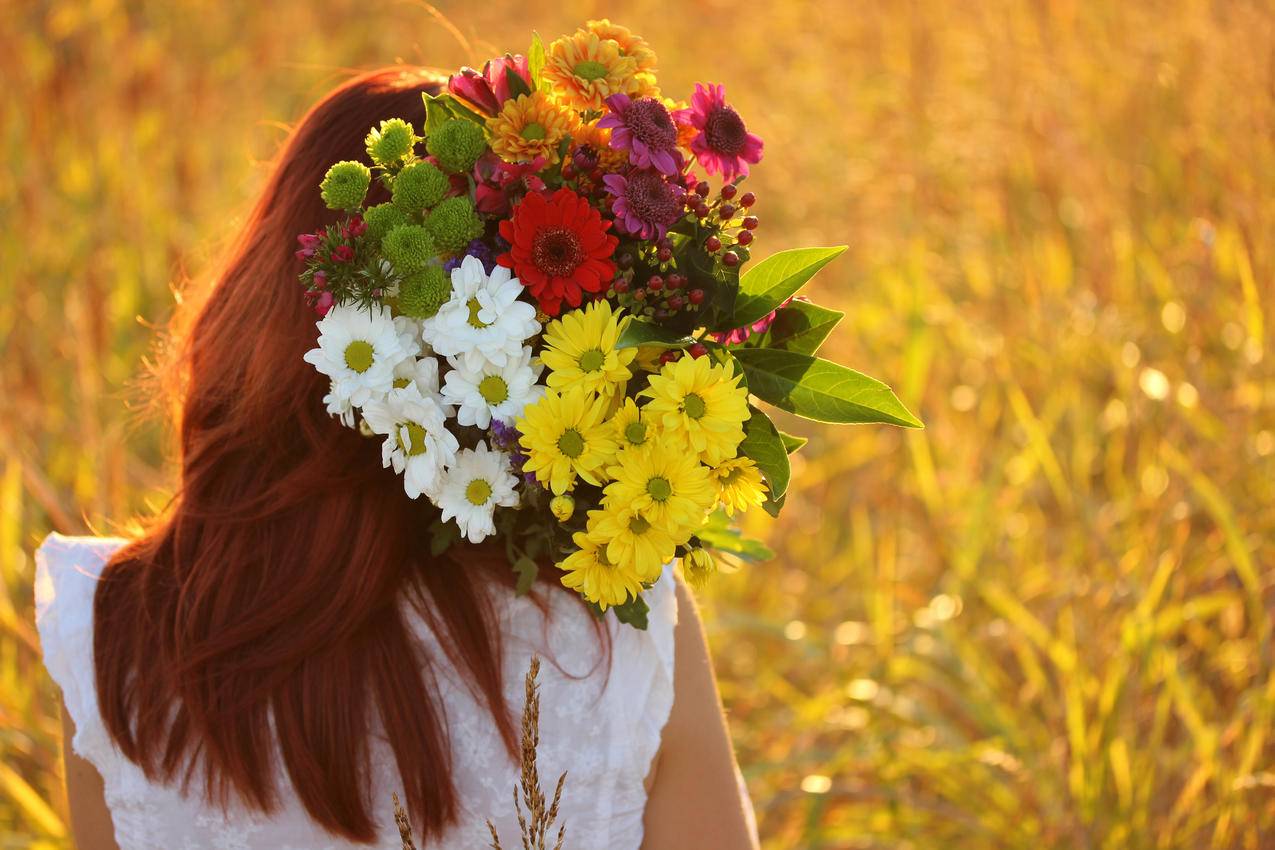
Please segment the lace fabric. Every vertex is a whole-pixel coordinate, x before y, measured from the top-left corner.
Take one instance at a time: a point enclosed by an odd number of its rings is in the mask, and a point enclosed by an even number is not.
[[[568,772],[559,821],[566,825],[569,847],[639,850],[647,795],[644,783],[673,702],[673,636],[678,610],[670,569],[666,573],[648,594],[650,627],[643,633],[608,620],[614,655],[608,672],[589,613],[564,594],[552,594],[547,613],[529,599],[503,594],[496,600],[504,641],[503,669],[507,702],[517,716],[522,706],[524,677],[533,654],[541,655],[541,740],[538,763],[545,784]],[[120,850],[257,850],[331,850],[360,847],[333,837],[311,822],[281,775],[281,807],[269,817],[233,804],[227,812],[206,804],[198,794],[183,796],[177,788],[148,782],[139,769],[116,750],[101,722],[93,684],[92,613],[97,576],[122,539],[69,537],[53,534],[36,551],[36,619],[46,667],[60,689],[75,727],[72,749],[100,770]],[[485,847],[490,842],[485,822],[490,817],[508,846],[520,835],[511,797],[518,775],[488,715],[440,651],[431,653],[454,752],[455,781],[463,807],[459,822],[439,841],[417,845],[434,850]],[[371,799],[378,804],[380,848],[400,849],[389,796],[401,787],[389,748],[373,733]],[[432,634],[420,620],[419,634],[427,649],[439,648]]]

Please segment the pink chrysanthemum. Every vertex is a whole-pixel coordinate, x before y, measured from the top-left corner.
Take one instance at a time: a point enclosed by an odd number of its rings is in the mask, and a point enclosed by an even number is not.
[[[726,103],[723,86],[719,84],[697,84],[689,108],[677,112],[674,117],[682,123],[689,123],[700,132],[691,140],[691,149],[699,162],[710,174],[721,174],[724,180],[731,180],[738,176],[747,176],[750,163],[755,164],[761,160],[763,152],[762,138],[748,132],[738,113]]]
[[[621,229],[627,233],[643,239],[662,238],[684,212],[683,201],[685,190],[680,186],[671,183],[655,170],[632,170],[627,176],[619,174],[606,174],[603,181],[609,193],[615,197],[612,210]]]
[[[654,168],[665,175],[674,176],[681,170],[681,158],[677,150],[678,133],[677,128],[667,108],[655,98],[632,99],[624,94],[615,94],[605,99],[610,112],[597,122],[598,129],[612,129],[610,144],[612,148],[629,151],[630,163],[640,168]]]

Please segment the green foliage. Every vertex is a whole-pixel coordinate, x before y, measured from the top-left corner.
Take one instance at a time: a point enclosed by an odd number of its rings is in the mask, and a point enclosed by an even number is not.
[[[756,264],[749,264],[739,280],[739,289],[734,303],[732,326],[741,327],[757,321],[776,309],[786,300],[794,295],[821,269],[846,251],[846,246],[805,248],[781,251]]]
[[[633,318],[617,337],[616,348],[623,348],[649,346],[665,349],[683,349],[693,344],[694,339],[664,326],[640,319]]]
[[[745,536],[723,509],[719,507],[706,518],[705,525],[696,535],[701,545],[716,552],[730,555],[750,563],[763,563],[774,558],[776,554],[762,542]]]
[[[391,229],[382,241],[382,252],[384,256],[398,273],[405,276],[410,276],[423,270],[437,258],[438,250],[435,241],[425,227],[417,225],[400,225]]]
[[[545,47],[542,39],[538,32],[534,32],[530,48],[528,52],[528,72],[532,89],[539,88],[542,84],[542,74],[546,59]]]
[[[321,197],[330,209],[339,210],[355,210],[361,206],[370,184],[371,177],[370,170],[361,163],[350,161],[342,161],[331,166],[325,174],[320,187]]]
[[[426,141],[427,151],[435,157],[445,171],[455,174],[466,174],[486,149],[486,140],[483,126],[468,119],[457,118],[445,122],[431,132]]]
[[[445,252],[459,252],[471,241],[482,234],[484,225],[469,198],[460,196],[444,199],[428,216],[425,226],[440,251]]]
[[[744,424],[745,437],[739,448],[740,453],[752,459],[758,466],[767,484],[770,498],[776,500],[782,498],[788,489],[791,473],[787,447],[779,432],[766,414],[750,405],[750,417]]]
[[[449,275],[439,265],[428,265],[423,269],[401,280],[398,301],[399,310],[405,315],[422,319],[432,317],[451,295],[451,283]]]
[[[774,321],[764,333],[751,336],[745,344],[754,347],[779,348],[813,356],[832,331],[844,316],[843,312],[822,307],[806,301],[794,301],[777,311]]]
[[[733,352],[747,378],[750,391],[764,401],[808,419],[832,423],[886,423],[909,427],[921,427],[921,423],[901,403],[886,384],[828,360],[788,351],[741,347]]]
[[[420,216],[439,203],[449,189],[450,181],[442,171],[431,163],[422,161],[410,164],[403,168],[394,179],[392,189],[392,203],[408,215]]]

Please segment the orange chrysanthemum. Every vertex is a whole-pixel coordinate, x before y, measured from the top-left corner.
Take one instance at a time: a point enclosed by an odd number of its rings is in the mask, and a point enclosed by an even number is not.
[[[606,97],[618,93],[634,95],[639,92],[643,84],[638,78],[637,59],[623,55],[619,43],[612,39],[604,39],[592,33],[581,30],[570,36],[564,36],[551,43],[543,73],[558,95],[568,105],[577,110],[603,112]]]
[[[575,113],[557,103],[543,89],[506,101],[498,114],[486,121],[491,138],[490,144],[493,151],[505,160],[511,162],[531,161],[540,155],[552,163],[557,161],[559,143],[565,137],[574,133],[578,125],[578,118]]]

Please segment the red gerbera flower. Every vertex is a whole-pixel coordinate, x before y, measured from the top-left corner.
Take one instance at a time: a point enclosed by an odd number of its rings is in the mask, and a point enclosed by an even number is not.
[[[514,210],[512,219],[500,221],[499,228],[500,236],[511,245],[510,250],[497,258],[497,263],[510,268],[536,299],[540,307],[547,315],[558,316],[564,300],[573,308],[581,304],[585,292],[594,293],[602,291],[615,275],[615,265],[611,259],[619,240],[608,232],[613,222],[603,220],[599,212],[590,206],[586,199],[567,188],[560,188],[549,197],[537,192],[528,193]]]

